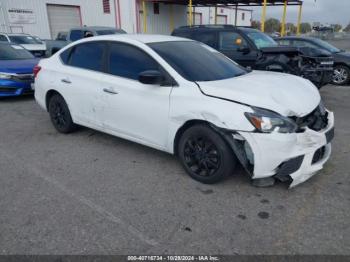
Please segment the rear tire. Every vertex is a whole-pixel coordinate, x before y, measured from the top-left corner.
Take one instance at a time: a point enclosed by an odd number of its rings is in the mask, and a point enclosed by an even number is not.
[[[50,99],[48,105],[49,112],[51,120],[52,123],[57,131],[61,133],[69,133],[73,132],[76,128],[76,126],[73,122],[69,109],[65,101],[61,95],[55,94]]]
[[[231,149],[219,134],[218,134],[211,128],[204,124],[200,124],[191,127],[184,132],[179,140],[178,151],[178,155],[184,168],[193,179],[206,184],[212,184],[218,182],[233,173],[236,165],[236,158]]]

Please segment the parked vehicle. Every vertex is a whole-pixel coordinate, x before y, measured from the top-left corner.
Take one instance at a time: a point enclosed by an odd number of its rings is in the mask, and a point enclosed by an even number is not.
[[[248,71],[208,46],[188,39],[153,35],[114,35],[80,40],[64,48],[50,58],[41,60],[36,68],[35,89],[35,97],[40,106],[49,112],[54,127],[61,133],[74,132],[76,124],[88,127],[177,155],[189,175],[202,183],[215,183],[227,176],[235,173],[237,158],[254,179],[275,178],[283,180],[293,179],[292,187],[306,180],[321,169],[330,156],[333,133],[333,114],[323,106],[320,95],[316,87],[309,81],[293,75],[273,72]]]
[[[275,39],[279,44],[284,46],[303,47],[310,47],[325,50],[333,54],[334,62],[333,84],[340,85],[344,85],[350,83],[350,52],[347,52],[344,50],[339,49],[332,45],[327,42],[317,38],[307,37],[291,37],[286,37]]]
[[[33,70],[34,66],[38,64],[39,59],[34,57],[32,54],[19,45],[10,44],[6,43],[0,43],[0,97],[15,96],[24,95],[22,94],[34,93],[31,86],[34,81],[33,74]]]
[[[5,42],[13,44],[20,45],[37,57],[41,57],[45,56],[46,51],[46,47],[45,43],[41,42],[40,42],[32,36],[28,34],[14,34],[0,33],[0,42]]]
[[[236,27],[229,25],[203,25],[190,27],[186,26],[174,30],[172,35],[188,38],[202,42],[216,49],[241,65],[251,69],[283,72],[301,76],[310,80],[319,88],[327,84],[331,81],[333,69],[333,60],[330,53],[319,49],[307,48],[281,47],[269,36],[255,29],[243,27]]]
[[[121,29],[117,29],[110,27],[95,26],[89,27],[83,26],[85,27],[81,27],[73,28],[68,32],[60,32],[57,36],[56,40],[46,40],[47,50],[46,56],[51,56],[63,47],[72,42],[75,41],[85,38],[93,36],[103,35],[116,34],[125,34],[126,32],[125,31]],[[67,38],[63,39],[65,35],[66,37]]]

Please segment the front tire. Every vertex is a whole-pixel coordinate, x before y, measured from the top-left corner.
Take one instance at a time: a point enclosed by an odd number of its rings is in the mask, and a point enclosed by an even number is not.
[[[338,85],[344,85],[348,83],[349,83],[350,79],[350,68],[346,67],[348,66],[340,65],[338,65],[334,67],[333,81],[333,84]]]
[[[236,158],[231,149],[219,134],[218,134],[211,128],[203,124],[190,127],[183,133],[179,141],[178,151],[177,153],[184,168],[193,179],[206,184],[212,184],[218,182],[233,173],[236,163]]]
[[[49,112],[51,120],[52,123],[57,131],[61,133],[69,133],[73,132],[76,128],[76,126],[73,122],[69,109],[65,101],[61,95],[55,94],[50,99],[48,105]]]

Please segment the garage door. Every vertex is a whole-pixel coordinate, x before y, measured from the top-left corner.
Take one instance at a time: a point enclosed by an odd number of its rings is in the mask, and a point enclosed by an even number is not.
[[[51,35],[51,38],[55,39],[59,31],[68,31],[73,27],[81,26],[80,7],[76,6],[72,6],[52,5],[48,4],[47,6],[47,10],[48,16]]]
[[[225,15],[217,15],[217,24],[220,24],[218,25],[223,24],[227,24],[227,16]]]

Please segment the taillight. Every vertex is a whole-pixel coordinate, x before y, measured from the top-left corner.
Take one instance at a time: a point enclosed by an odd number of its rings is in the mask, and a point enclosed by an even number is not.
[[[34,78],[36,78],[41,69],[41,67],[37,65],[33,68],[33,72]]]

